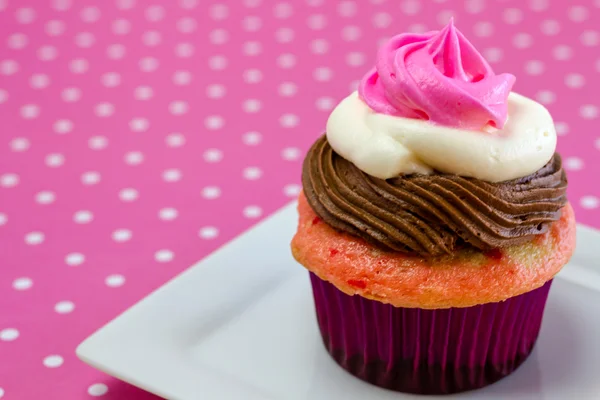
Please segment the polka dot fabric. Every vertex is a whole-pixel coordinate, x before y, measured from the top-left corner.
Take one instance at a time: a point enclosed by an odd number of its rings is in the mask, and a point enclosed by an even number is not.
[[[518,76],[515,90],[543,102],[553,113],[570,182],[569,194],[581,222],[600,228],[600,130],[599,80],[600,76],[600,2],[596,0],[563,1],[533,0],[400,1],[248,0],[229,1],[195,0],[161,1],[121,0],[0,0],[0,385],[0,399],[64,398],[147,399],[155,397],[100,373],[78,361],[73,350],[82,339],[172,277],[298,195],[303,154],[324,128],[327,116],[336,103],[356,87],[358,80],[373,63],[377,45],[400,30],[419,32],[440,28],[451,16],[498,72],[511,72]]]

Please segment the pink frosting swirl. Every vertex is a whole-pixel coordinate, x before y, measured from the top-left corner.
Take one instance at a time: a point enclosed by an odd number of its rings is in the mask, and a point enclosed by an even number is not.
[[[488,124],[501,129],[507,120],[507,98],[516,79],[510,74],[496,75],[478,51],[451,22],[443,30],[420,34],[401,34],[394,37],[379,50],[376,65],[362,80],[359,86],[359,96],[376,112],[403,117],[423,119],[442,125],[478,130]]]

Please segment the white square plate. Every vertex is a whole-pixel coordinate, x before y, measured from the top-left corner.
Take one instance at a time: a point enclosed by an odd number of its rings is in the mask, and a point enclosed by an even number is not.
[[[423,398],[380,389],[356,379],[337,366],[324,349],[317,327],[308,275],[292,258],[288,246],[297,225],[296,204],[291,204],[170,281],[85,340],[77,349],[77,355],[85,362],[118,378],[169,399],[319,400],[324,399],[371,400]],[[560,274],[553,285],[539,341],[532,355],[514,374],[487,388],[450,397],[470,399],[590,399],[600,395],[600,233],[589,228],[578,227],[578,249],[571,262]]]

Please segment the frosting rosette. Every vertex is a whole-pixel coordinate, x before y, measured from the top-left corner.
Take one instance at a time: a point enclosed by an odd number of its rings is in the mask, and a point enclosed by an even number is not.
[[[436,124],[465,129],[480,130],[487,125],[502,129],[507,119],[508,113],[508,97],[516,78],[510,74],[495,74],[490,66],[482,56],[455,26],[452,20],[443,30],[421,34],[405,33],[393,37],[379,50],[375,67],[362,80],[359,87],[359,95],[366,104],[376,112],[394,116],[427,120]]]

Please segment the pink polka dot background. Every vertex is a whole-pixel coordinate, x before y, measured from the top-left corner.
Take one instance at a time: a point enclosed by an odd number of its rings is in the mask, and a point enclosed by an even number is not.
[[[328,112],[357,85],[357,81],[372,65],[378,44],[397,32],[439,29],[451,16],[497,71],[517,74],[515,90],[545,104],[553,114],[560,137],[559,145],[570,179],[569,194],[580,222],[600,228],[600,99],[600,1],[498,0],[369,0],[233,1],[191,0],[0,0],[0,398],[5,399],[149,399],[155,397],[78,362],[73,350],[82,339],[166,281],[295,197],[300,191],[300,167],[304,152],[323,130]]]

